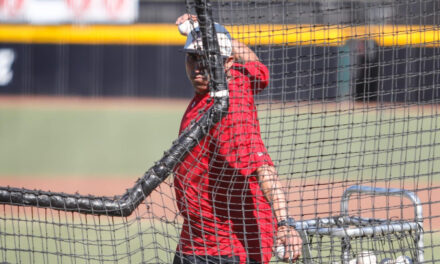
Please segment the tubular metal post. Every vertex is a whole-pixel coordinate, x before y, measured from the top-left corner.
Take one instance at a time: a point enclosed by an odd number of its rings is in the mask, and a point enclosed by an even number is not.
[[[302,256],[304,263],[305,264],[314,264],[311,254],[310,242],[306,231],[302,229],[297,229],[298,232],[302,240]]]

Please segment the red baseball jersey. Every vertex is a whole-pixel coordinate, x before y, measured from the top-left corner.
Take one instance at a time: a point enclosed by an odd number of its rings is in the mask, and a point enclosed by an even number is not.
[[[241,263],[245,263],[247,257],[260,262],[266,263],[270,261],[276,222],[272,214],[271,208],[260,189],[255,170],[262,165],[273,165],[262,140],[260,134],[260,128],[253,96],[268,85],[269,73],[266,67],[259,62],[250,62],[245,64],[234,64],[229,73],[228,83],[230,102],[229,112],[187,156],[175,170],[174,182],[177,204],[184,220],[179,244],[177,250],[185,254],[240,256]],[[208,94],[195,96],[190,103],[181,122],[180,133],[203,115],[213,102]]]

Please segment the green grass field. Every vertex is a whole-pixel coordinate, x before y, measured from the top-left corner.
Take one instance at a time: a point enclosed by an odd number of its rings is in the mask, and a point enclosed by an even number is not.
[[[139,176],[157,161],[177,137],[180,120],[186,105],[180,101],[171,107],[165,104],[154,107],[80,107],[70,104],[63,106],[59,104],[37,107],[17,105],[0,107],[0,175],[19,176],[61,176],[66,175],[103,177],[128,177]],[[356,111],[352,113],[336,112],[301,113],[291,109],[279,109],[271,110],[263,109],[260,113],[263,137],[282,177],[300,177],[306,173],[326,178],[332,177],[359,180],[368,175],[374,175],[374,179],[379,179],[418,176],[418,180],[428,181],[432,172],[440,173],[440,143],[433,132],[440,130],[440,116],[435,114],[414,116],[409,114],[372,111],[368,112]]]
[[[165,106],[161,109],[141,108],[102,108],[90,109],[71,106],[63,107],[17,107],[0,107],[0,175],[25,176],[58,176],[73,175],[78,177],[85,176],[123,177],[143,174],[156,160],[160,159],[164,151],[170,147],[172,140],[177,138],[181,115],[184,109],[169,108]]]
[[[10,104],[0,107],[0,185],[2,177],[42,177],[46,180],[51,177],[139,177],[159,159],[177,136],[180,120],[186,106],[180,102],[172,106],[165,104],[159,107],[135,106],[98,107],[67,105],[37,105]],[[299,178],[312,181],[351,180],[372,182],[377,180],[402,181],[423,188],[433,184],[437,186],[440,179],[434,179],[432,175],[440,175],[440,140],[431,133],[440,129],[440,115],[413,115],[409,113],[369,111],[308,113],[294,110],[266,109],[260,113],[263,137],[282,177],[290,179]],[[9,250],[6,256],[0,257],[0,261],[14,259],[22,263],[54,262],[73,263],[138,263],[142,261],[159,260],[163,263],[170,261],[177,242],[178,234],[171,224],[160,223],[153,228],[147,223],[139,223],[111,231],[96,232],[92,229],[74,230],[61,226],[53,226],[36,222],[11,223],[0,218],[0,229],[3,233],[0,244],[1,248],[22,248],[21,253]],[[440,239],[438,230],[430,230],[425,238],[426,260],[439,261]],[[71,241],[78,239],[96,240],[98,236],[105,241],[112,241],[101,245],[86,245],[79,243],[72,245]],[[89,257],[73,261],[69,254],[85,254]],[[54,253],[31,255],[30,248]],[[46,237],[64,237],[58,245]],[[128,243],[114,239],[119,236],[129,238]],[[23,236],[13,237],[19,230],[25,230]],[[54,252],[61,251],[66,252],[64,257]],[[7,241],[8,237],[14,241],[14,246]],[[29,232],[36,237],[29,240]],[[319,253],[329,255],[328,251]]]
[[[440,142],[438,138],[438,132],[440,128],[440,116],[435,111],[409,110],[379,109],[365,107],[351,111],[336,109],[323,109],[307,111],[300,111],[294,108],[275,108],[260,112],[262,127],[263,137],[280,174],[288,178],[313,178],[324,181],[333,180],[375,181],[380,180],[399,182],[403,180],[427,183],[434,180],[439,181],[440,179],[433,179],[432,174],[440,175]]]

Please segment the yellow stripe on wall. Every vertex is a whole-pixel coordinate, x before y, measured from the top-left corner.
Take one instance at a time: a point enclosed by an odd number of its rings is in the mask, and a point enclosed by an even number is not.
[[[258,45],[278,44],[291,45],[341,45],[345,42],[346,36],[345,37],[343,28],[335,26],[307,25],[248,25],[246,26],[234,26],[229,28],[230,31],[233,37],[247,44]]]
[[[139,44],[162,45],[182,45],[185,41],[185,37],[180,35],[175,25],[153,24],[138,24],[134,25],[78,25],[41,26],[21,25],[0,25],[0,42],[17,43],[77,44]]]
[[[282,45],[329,45],[334,46],[343,45],[347,39],[372,39],[382,46],[405,46],[409,45],[422,46],[440,46],[440,27],[434,26],[377,25],[352,27],[340,25],[325,26],[321,25],[241,25],[227,27],[233,37],[247,44],[254,45],[267,45],[271,44]],[[145,24],[123,25],[57,25],[45,26],[23,25],[8,25],[2,24],[0,28],[0,42],[6,43],[69,44],[117,44],[128,45],[132,44],[143,45],[184,45],[186,38],[180,35],[175,24]]]

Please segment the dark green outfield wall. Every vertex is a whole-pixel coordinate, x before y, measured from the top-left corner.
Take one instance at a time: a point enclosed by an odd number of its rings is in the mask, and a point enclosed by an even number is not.
[[[272,99],[309,100],[334,99],[338,97],[387,101],[417,101],[432,102],[440,99],[440,48],[436,47],[379,46],[369,43],[356,41],[342,47],[332,46],[258,46],[253,48],[259,55],[264,63],[268,65],[271,72],[271,86],[261,95]],[[122,45],[106,44],[96,45],[74,44],[14,44],[0,43],[0,50],[14,51],[14,58],[9,70],[14,74],[12,79],[7,85],[0,85],[0,94],[17,95],[107,96],[164,97],[192,97],[192,90],[186,77],[184,67],[184,55],[179,51],[182,47],[174,45]]]
[[[12,49],[15,54],[15,59],[12,65],[13,79],[7,86],[0,86],[0,94],[49,95],[113,96],[138,96],[161,97],[188,97],[192,93],[191,88],[185,78],[184,57],[177,46],[142,46],[120,45],[74,45],[34,44],[0,44],[0,49]]]

